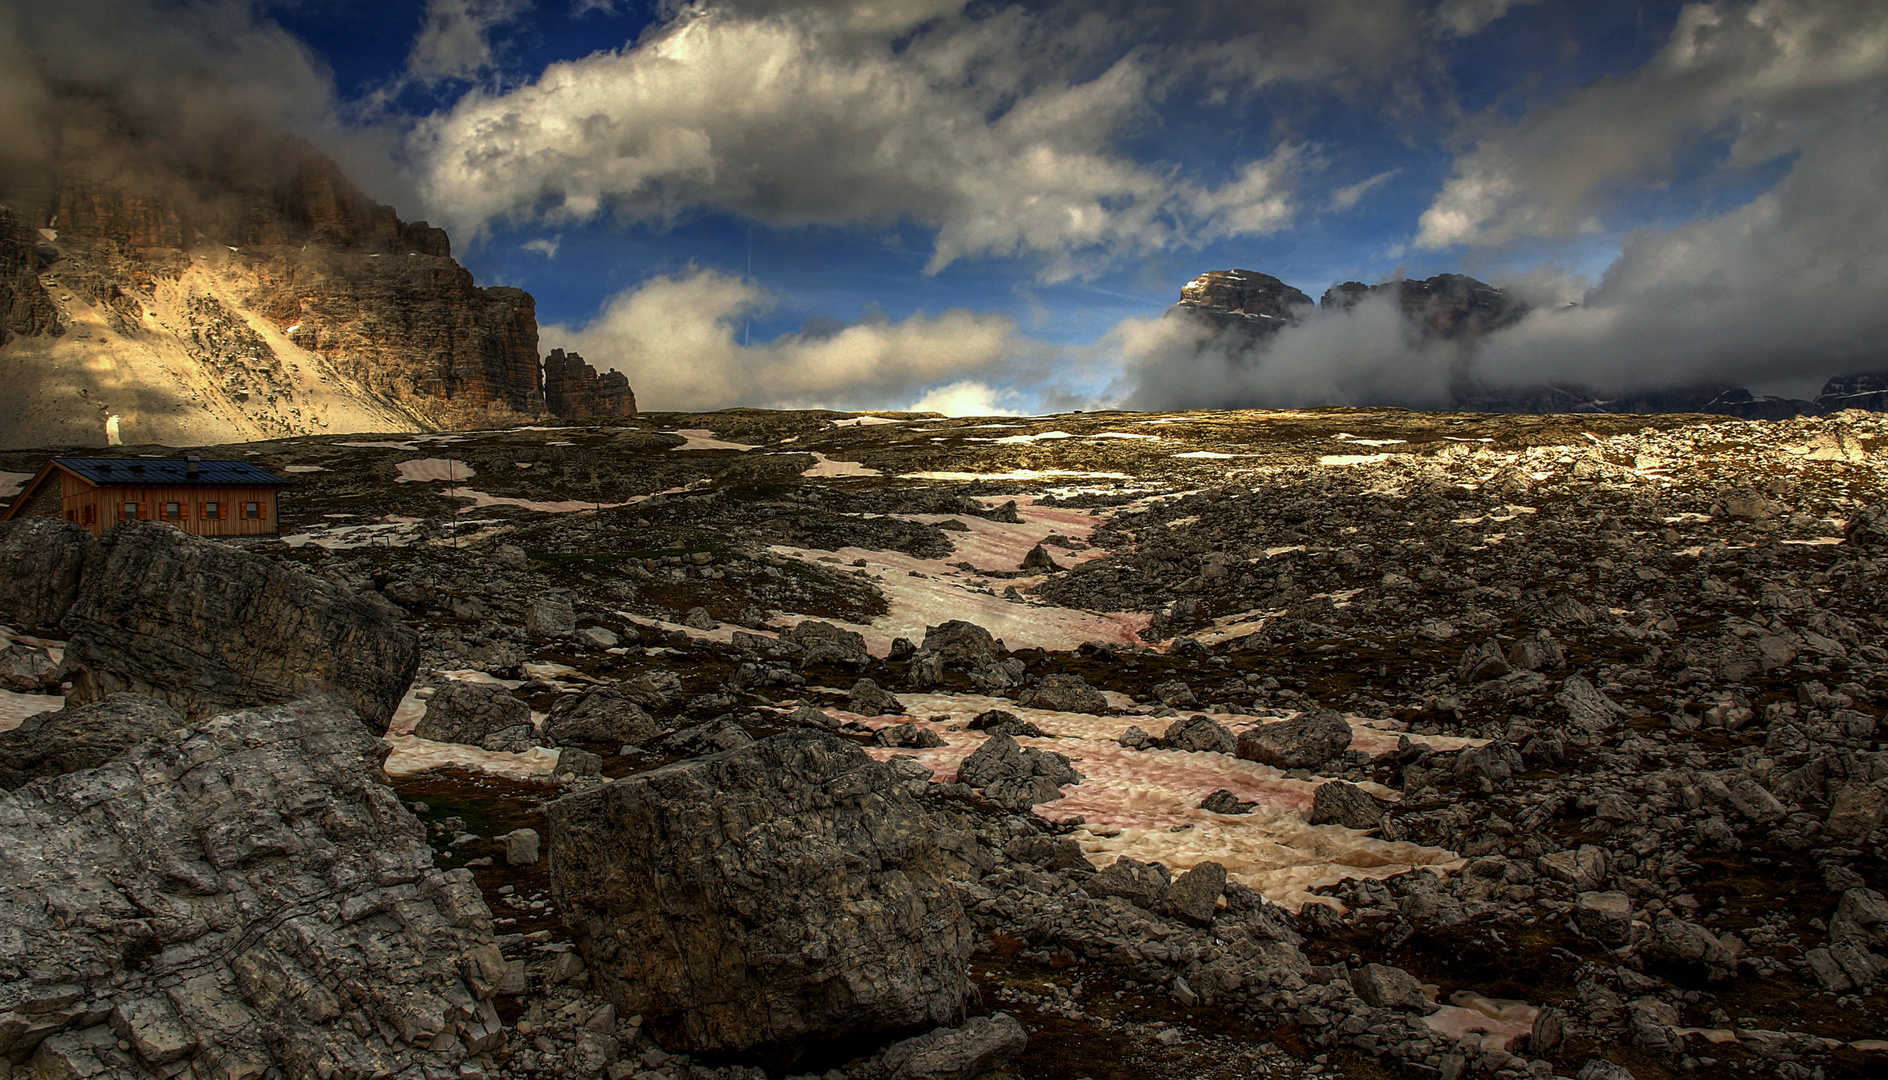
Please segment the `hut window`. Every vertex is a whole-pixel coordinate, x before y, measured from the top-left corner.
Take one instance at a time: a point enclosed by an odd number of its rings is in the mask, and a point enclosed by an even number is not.
[[[258,502],[246,502],[244,505],[244,518],[259,519],[261,516],[261,504]]]
[[[77,521],[76,511],[68,510],[66,512],[66,520],[73,522]]]
[[[96,522],[96,506],[88,505],[83,508],[83,523],[90,526]]]
[[[201,517],[205,520],[217,520],[220,515],[220,503],[211,501],[213,502],[207,502],[202,505]]]
[[[163,516],[166,521],[178,521],[182,519],[181,503],[170,502],[164,504]]]
[[[135,502],[126,502],[121,505],[120,520],[136,520],[139,516],[139,504]]]

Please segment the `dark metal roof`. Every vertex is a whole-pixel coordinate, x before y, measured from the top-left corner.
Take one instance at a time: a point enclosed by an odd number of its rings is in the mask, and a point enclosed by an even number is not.
[[[242,461],[202,460],[196,463],[197,476],[187,476],[187,461],[179,459],[61,457],[53,459],[55,463],[100,486],[135,486],[140,485],[225,487],[232,486],[288,486],[289,481]]]

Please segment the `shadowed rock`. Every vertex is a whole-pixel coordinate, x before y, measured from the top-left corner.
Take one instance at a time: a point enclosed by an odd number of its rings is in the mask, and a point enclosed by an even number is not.
[[[965,968],[975,936],[948,877],[989,861],[973,840],[922,809],[890,766],[871,761],[856,745],[832,736],[796,730],[739,750],[675,764],[555,801],[546,807],[553,891],[598,988],[622,1015],[642,1014],[665,1046],[692,1052],[790,1048],[804,1042],[956,1023],[969,988]]]
[[[565,695],[553,704],[542,728],[544,745],[565,746],[582,743],[600,743],[640,746],[654,737],[660,730],[643,708],[623,690],[613,686],[600,686],[578,695]]]
[[[428,701],[425,714],[413,731],[414,736],[435,741],[478,746],[496,752],[521,752],[536,744],[536,731],[530,724],[530,708],[499,685],[448,680]]]
[[[78,597],[81,577],[89,553],[98,545],[86,528],[77,524],[49,518],[28,517],[0,524],[0,620],[22,630],[56,630]]]
[[[1320,785],[1314,794],[1313,805],[1307,820],[1312,825],[1334,824],[1354,829],[1373,829],[1381,825],[1383,806],[1361,787],[1342,781],[1332,781]]]
[[[419,659],[418,637],[392,606],[251,553],[156,522],[127,522],[113,527],[87,557],[78,596],[63,624],[70,637],[64,659],[73,686],[67,704],[85,704],[124,690],[161,699],[191,720],[236,707],[288,701],[314,691],[335,695],[377,732],[383,731],[411,681]]]
[[[1311,769],[1322,765],[1341,754],[1349,747],[1352,737],[1351,728],[1342,715],[1333,710],[1312,709],[1290,720],[1264,724],[1242,733],[1237,742],[1237,757],[1284,769]]]
[[[185,725],[184,718],[158,700],[121,692],[99,702],[40,713],[28,718],[12,731],[0,732],[0,788],[12,790],[32,780],[99,766],[141,743]]]
[[[962,782],[983,790],[986,799],[1010,810],[1026,810],[1035,805],[1061,798],[1060,786],[1080,782],[1080,776],[1065,757],[1056,753],[1024,748],[1008,735],[998,733],[992,736],[959,766],[958,778]]]

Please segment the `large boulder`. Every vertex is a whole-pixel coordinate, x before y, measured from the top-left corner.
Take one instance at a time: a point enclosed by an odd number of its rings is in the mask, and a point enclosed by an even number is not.
[[[1102,692],[1090,686],[1080,675],[1053,674],[1043,677],[1041,681],[1020,703],[1037,709],[1098,714],[1107,712],[1108,704]]]
[[[0,688],[18,693],[40,693],[57,687],[61,680],[59,665],[45,648],[35,647],[15,643],[0,649]]]
[[[891,766],[874,761],[848,740],[817,732],[791,730],[734,751],[683,761],[554,801],[545,808],[554,897],[599,990],[622,1015],[641,1014],[666,1048],[691,1052],[776,1050],[892,1030],[923,1029],[960,1021],[969,987],[965,965],[977,935],[949,879],[991,865],[973,838],[922,808]]]
[[[51,518],[30,517],[0,524],[0,621],[22,630],[55,631],[78,597],[81,575],[89,553],[98,545],[84,526]]]
[[[90,704],[46,711],[26,718],[16,729],[0,733],[0,789],[12,790],[32,780],[99,766],[141,743],[185,725],[184,718],[158,700],[122,692]]]
[[[1038,804],[1061,799],[1061,785],[1079,783],[1080,777],[1064,755],[1021,747],[1010,735],[1000,733],[991,736],[959,766],[958,780],[973,787],[982,788],[985,799],[1007,809],[1023,811]]]
[[[69,638],[64,661],[73,686],[67,704],[85,704],[124,690],[159,698],[191,721],[242,706],[285,702],[316,692],[335,695],[376,732],[383,731],[411,681],[419,659],[418,637],[391,605],[227,544],[199,538],[158,522],[127,522],[112,527],[87,557],[77,597],[63,621]]]
[[[999,1013],[992,1016],[972,1018],[960,1028],[941,1028],[920,1036],[897,1043],[885,1050],[879,1057],[880,1072],[890,1080],[974,1080],[1002,1067],[1027,1049],[1027,1037],[1022,1025],[1010,1015]]]
[[[422,827],[381,780],[382,746],[341,706],[298,703],[231,713],[145,744],[106,765],[35,782],[1,797],[0,801],[0,1041],[0,1055],[40,1076],[323,1077],[453,1075],[504,1038],[491,1000],[507,970],[492,936],[491,914],[467,870],[435,870]]]
[[[1170,725],[1161,740],[1166,748],[1187,751],[1207,751],[1231,754],[1236,750],[1236,737],[1227,729],[1206,715],[1196,715],[1176,721]]]
[[[802,667],[819,664],[860,667],[870,662],[871,658],[862,635],[821,621],[807,620],[798,624],[783,634],[781,638],[803,649],[799,662]]]
[[[1009,654],[1002,641],[994,638],[985,628],[963,620],[950,620],[938,626],[928,626],[920,651],[937,655],[946,666],[973,669],[1004,658]]]
[[[552,705],[542,729],[543,744],[550,746],[569,746],[593,743],[640,746],[656,736],[661,730],[628,690],[611,685],[594,687],[580,694],[564,695]]]
[[[449,681],[436,690],[427,703],[425,714],[413,730],[414,736],[434,741],[478,746],[494,752],[521,752],[536,744],[537,734],[531,723],[530,707],[499,684]]]
[[[1315,792],[1311,811],[1307,818],[1309,825],[1333,824],[1354,829],[1374,829],[1380,826],[1384,810],[1382,804],[1361,787],[1342,781],[1330,781],[1319,786]]]
[[[1237,742],[1237,757],[1282,769],[1311,769],[1319,767],[1347,750],[1352,740],[1352,729],[1341,713],[1327,709],[1311,709],[1289,720],[1260,725],[1242,733]]]

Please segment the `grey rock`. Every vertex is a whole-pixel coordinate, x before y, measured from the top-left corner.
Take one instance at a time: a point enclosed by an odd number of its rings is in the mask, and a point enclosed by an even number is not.
[[[1577,849],[1550,853],[1537,858],[1536,865],[1540,872],[1548,877],[1573,885],[1577,891],[1594,891],[1606,879],[1607,865],[1604,850],[1594,845],[1583,845]]]
[[[0,788],[12,790],[35,779],[59,775],[103,765],[136,745],[154,739],[185,725],[185,719],[159,700],[121,692],[98,702],[31,715],[12,731],[0,732]]]
[[[1027,1036],[1020,1023],[1008,1014],[998,1013],[991,1016],[972,1018],[958,1028],[940,1028],[928,1034],[897,1043],[883,1051],[879,1063],[888,1080],[973,1080],[1007,1064],[1027,1048]]]
[[[756,741],[746,730],[729,719],[719,717],[712,720],[678,730],[661,737],[649,745],[668,753],[678,754],[688,757],[697,757],[722,753],[751,745]]]
[[[821,621],[809,620],[800,623],[782,635],[783,639],[803,649],[799,662],[802,667],[816,664],[859,667],[869,663],[871,658],[862,635]]]
[[[1016,838],[1004,846],[1004,854],[1014,860],[1031,863],[1050,870],[1061,870],[1078,867],[1091,868],[1074,839],[1034,835]]]
[[[1059,572],[1063,569],[1044,548],[1039,542],[1026,554],[1020,565],[1020,570],[1042,570],[1050,572]]]
[[[1574,1080],[1635,1080],[1634,1074],[1626,1067],[1601,1059],[1596,1058],[1587,1060]]]
[[[1351,973],[1351,983],[1359,998],[1374,1008],[1395,1009],[1425,1013],[1436,1011],[1423,994],[1420,982],[1405,970],[1396,967],[1370,963]]]
[[[1166,894],[1172,883],[1166,867],[1157,863],[1149,864],[1124,856],[1101,870],[1084,885],[1085,890],[1095,897],[1119,896],[1139,906],[1152,910]]]
[[[1236,750],[1237,740],[1228,729],[1204,715],[1195,715],[1172,723],[1163,736],[1162,741],[1166,748],[1189,751],[1206,751],[1230,754]]]
[[[60,682],[59,666],[45,649],[15,643],[0,649],[0,688],[18,693],[37,693],[56,688]]]
[[[353,594],[332,583],[243,550],[154,522],[127,522],[112,527],[87,558],[78,595],[64,621],[69,638],[64,661],[73,686],[67,704],[87,704],[123,690],[161,699],[191,721],[240,706],[283,702],[317,692],[335,695],[377,733],[383,730],[412,680],[419,658],[418,636],[384,600]]]
[[[984,627],[962,620],[950,620],[938,626],[928,626],[920,651],[935,654],[941,658],[946,666],[967,669],[974,669],[1007,657],[1008,651],[1001,641],[994,638]]]
[[[551,707],[542,727],[544,745],[561,747],[582,744],[602,744],[642,746],[658,734],[659,727],[622,685],[607,685],[592,688],[580,694],[561,696]]]
[[[522,828],[493,838],[505,846],[505,858],[508,865],[515,867],[533,865],[539,861],[540,851],[540,837],[536,830],[528,828]]]
[[[950,878],[989,867],[975,840],[921,808],[892,767],[872,761],[855,745],[834,736],[795,730],[739,750],[674,764],[553,801],[546,808],[553,893],[597,987],[622,1015],[641,1014],[662,1045],[691,1052],[748,1049],[958,1022],[969,990],[965,965],[976,936]]]
[[[1868,835],[1888,819],[1888,800],[1872,785],[1857,783],[1845,783],[1836,789],[1824,828],[1826,834],[1839,839],[1853,839]]]
[[[858,679],[848,693],[847,702],[849,711],[862,716],[874,716],[903,714],[906,708],[895,696],[884,690],[871,678]]]
[[[945,668],[942,656],[931,652],[919,652],[912,657],[907,668],[906,685],[909,689],[922,690],[938,686],[943,681]]]
[[[1566,661],[1564,650],[1548,631],[1541,630],[1535,636],[1519,639],[1509,653],[1506,661],[1516,671],[1540,671],[1555,670],[1565,667]]]
[[[527,570],[529,566],[529,560],[526,552],[521,548],[515,545],[506,544],[498,547],[495,556],[498,562],[508,569],[519,571]]]
[[[1223,864],[1205,860],[1175,879],[1158,902],[1157,911],[1197,926],[1206,926],[1212,923],[1218,903],[1226,888],[1227,874]]]
[[[1712,977],[1719,979],[1728,978],[1733,974],[1737,953],[1722,940],[1706,928],[1678,917],[1668,910],[1654,916],[1650,933],[1642,948],[1651,956],[1708,966]]]
[[[1334,824],[1353,829],[1373,829],[1380,826],[1383,813],[1382,804],[1361,787],[1342,781],[1331,781],[1322,784],[1316,789],[1311,810],[1307,820],[1312,825]]]
[[[1352,741],[1352,730],[1342,715],[1333,710],[1313,709],[1289,720],[1263,724],[1241,734],[1237,742],[1237,757],[1282,769],[1311,769],[1319,767],[1344,752]]]
[[[681,621],[681,625],[694,629],[704,631],[712,631],[719,628],[719,624],[708,611],[705,607],[698,606],[692,608],[687,611]]]
[[[1014,738],[1027,737],[1038,738],[1045,737],[1043,732],[1033,724],[1021,719],[1014,714],[1000,709],[991,709],[979,714],[966,725],[967,730],[982,731],[992,734],[1006,734]]]
[[[1154,685],[1151,689],[1152,695],[1165,706],[1175,709],[1193,708],[1199,705],[1198,699],[1190,687],[1182,680],[1174,679]]]
[[[1750,820],[1759,824],[1769,824],[1786,815],[1788,811],[1772,794],[1752,779],[1744,777],[1729,785],[1731,806]]]
[[[883,727],[873,735],[874,745],[908,749],[927,749],[945,745],[945,741],[930,729],[911,722]]]
[[[1888,900],[1878,891],[1865,888],[1850,888],[1842,894],[1836,911],[1828,923],[1831,942],[1856,944],[1868,948],[1880,949],[1888,946]]]
[[[1630,899],[1625,893],[1611,891],[1603,892],[1592,891],[1577,894],[1574,912],[1575,923],[1583,933],[1604,944],[1617,946],[1625,944],[1630,938],[1633,909]]]
[[[619,636],[607,628],[599,626],[591,626],[579,630],[577,635],[595,647],[607,649],[617,646],[620,641]]]
[[[1108,707],[1106,699],[1102,692],[1089,686],[1080,675],[1046,675],[1022,703],[1035,708],[1047,710],[1098,714],[1106,712]]]
[[[1599,691],[1588,679],[1578,674],[1567,677],[1562,683],[1555,700],[1567,713],[1570,726],[1579,733],[1596,734],[1609,728],[1626,715],[1625,709]]]
[[[593,778],[602,776],[603,760],[601,756],[579,748],[565,747],[559,749],[557,762],[553,770],[552,777],[556,780]]]
[[[526,631],[531,637],[541,639],[552,639],[571,634],[576,627],[573,595],[567,590],[551,590],[537,597],[529,607],[526,619]]]
[[[71,1006],[42,1011],[38,1035],[3,1052],[16,1062],[33,1053],[38,1075],[219,1076],[451,1075],[473,1054],[502,1043],[503,1030],[491,1001],[507,966],[491,935],[491,916],[469,871],[437,871],[420,825],[379,778],[384,749],[352,712],[326,701],[233,712],[140,745],[107,764],[35,782],[0,797],[0,944],[7,971],[30,971],[39,987],[62,987]]]
[[[1121,746],[1128,749],[1141,750],[1146,749],[1155,744],[1152,736],[1138,726],[1131,726],[1115,740]]]
[[[530,707],[499,685],[452,680],[437,688],[427,703],[425,713],[412,732],[417,737],[439,742],[479,746],[495,751],[514,752],[520,737],[524,740],[523,750],[535,744],[535,732],[530,725]]]
[[[1007,734],[996,734],[989,738],[959,766],[958,778],[961,782],[983,790],[986,799],[1008,809],[1021,810],[1061,798],[1060,786],[1079,782],[1080,777],[1063,755],[1023,747]]]
[[[1509,674],[1512,669],[1499,642],[1491,638],[1478,645],[1472,645],[1465,649],[1457,665],[1456,676],[1458,681],[1466,683],[1479,683]]]
[[[0,621],[24,631],[56,631],[78,597],[82,574],[88,558],[99,545],[84,526],[51,518],[25,517],[11,522],[0,522]]]
[[[1251,813],[1254,805],[1242,802],[1230,790],[1220,789],[1207,796],[1201,803],[1199,808],[1214,813],[1232,815],[1239,815]]]

